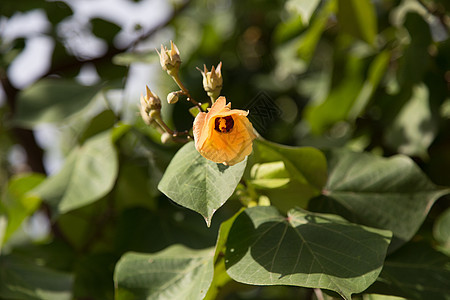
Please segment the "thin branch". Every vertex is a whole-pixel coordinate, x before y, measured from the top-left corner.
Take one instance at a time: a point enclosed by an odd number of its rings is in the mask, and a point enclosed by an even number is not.
[[[139,37],[125,47],[123,48],[110,47],[107,52],[103,55],[99,57],[81,61],[74,58],[72,60],[53,67],[45,74],[40,78],[44,78],[48,76],[53,74],[71,70],[78,67],[83,64],[88,63],[98,64],[105,62],[110,62],[114,56],[132,49],[142,41],[149,38],[157,32],[171,23],[175,17],[179,15],[182,11],[188,7],[190,0],[187,0],[178,7],[162,22],[157,26],[140,35]]]
[[[418,0],[418,3],[427,10],[427,12],[435,16],[439,21],[444,28],[448,36],[449,33],[450,35],[450,31],[448,25],[445,20],[446,16],[445,12],[442,12],[435,8],[433,8],[429,7],[426,3],[423,2],[423,0]]]

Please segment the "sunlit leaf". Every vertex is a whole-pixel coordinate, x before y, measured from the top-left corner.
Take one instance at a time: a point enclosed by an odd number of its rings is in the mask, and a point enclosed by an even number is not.
[[[298,43],[298,53],[299,57],[307,62],[311,60],[317,45],[326,26],[329,18],[336,11],[337,7],[336,0],[329,0],[325,6],[320,9],[312,23],[304,34],[302,34]]]
[[[60,172],[50,177],[35,189],[31,193],[40,197],[56,209],[58,213],[64,213],[91,203],[99,199],[108,193],[111,189],[117,176],[118,168],[118,164],[116,152],[111,140],[111,132],[107,131],[91,138],[83,145],[74,149],[70,154]]]
[[[114,280],[116,288],[115,296],[117,300],[126,299],[203,299],[212,280],[213,274],[213,259],[214,249],[197,250],[193,250],[180,245],[174,245],[162,251],[154,254],[144,254],[129,252],[122,256],[115,268]]]
[[[375,39],[377,32],[377,21],[375,9],[373,3],[369,0],[338,0],[338,13],[337,15],[341,30],[365,41],[370,44],[374,44]]]
[[[255,207],[247,209],[237,217],[231,228],[226,246],[225,263],[229,275],[236,281],[248,284],[263,285],[289,285],[328,289],[336,292],[346,299],[350,299],[352,293],[357,293],[364,290],[375,281],[381,270],[391,235],[388,231],[374,229],[350,223],[335,215],[316,214],[296,209],[289,211],[287,218],[279,214],[275,207]]]
[[[175,202],[199,213],[204,217],[208,227],[215,211],[222,206],[233,193],[243,174],[247,161],[245,160],[233,166],[226,166],[212,162],[201,156],[194,146],[192,141],[181,148],[173,158],[158,186],[159,190]]]
[[[251,158],[252,166],[249,183],[255,183],[256,188],[261,189],[279,209],[286,211],[296,206],[306,207],[308,201],[313,197],[319,195],[326,182],[327,176],[327,170],[326,159],[324,155],[320,150],[310,147],[290,147],[262,140],[256,140],[254,143],[254,153]]]
[[[3,240],[5,243],[20,226],[24,220],[32,214],[39,207],[41,200],[37,197],[31,195],[27,195],[27,192],[31,190],[41,183],[44,179],[44,176],[40,174],[30,174],[21,176],[11,179],[5,192],[2,196],[2,205],[6,215],[7,221],[7,225]]]

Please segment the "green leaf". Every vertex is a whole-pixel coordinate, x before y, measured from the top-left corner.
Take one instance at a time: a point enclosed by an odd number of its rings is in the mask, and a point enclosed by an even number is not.
[[[96,85],[92,86],[84,86],[75,82],[76,81],[53,79],[43,79],[34,84],[20,93],[18,99],[17,111],[14,119],[16,123],[26,128],[31,128],[38,124],[43,123],[64,122],[69,117],[81,111],[90,103],[92,99],[100,90],[100,86]]]
[[[113,111],[108,109],[103,111],[91,119],[90,121],[86,126],[79,139],[81,144],[91,137],[101,132],[109,129],[114,126],[115,122],[116,122],[117,118]]]
[[[363,40],[372,45],[374,44],[377,31],[377,20],[374,6],[370,0],[338,0],[338,11],[337,16],[341,30]]]
[[[0,254],[4,243],[3,241],[5,240],[6,231],[8,223],[8,222],[7,218],[5,214],[3,214],[1,207],[1,203],[0,206]]]
[[[424,243],[409,243],[388,257],[379,278],[368,290],[368,292],[400,296],[409,299],[428,299],[439,300],[450,299],[450,258],[447,256],[433,249],[428,245]]]
[[[117,228],[114,233],[115,245],[115,253],[122,253],[130,251],[152,253],[160,251],[169,246],[176,243],[181,244],[194,249],[200,249],[210,247],[214,245],[217,239],[218,223],[214,222],[213,228],[209,228],[205,227],[202,218],[198,218],[198,214],[190,210],[189,211],[166,201],[158,206],[157,212],[140,207],[136,207],[125,210],[117,220]]]
[[[213,274],[213,260],[214,250],[210,248],[202,250],[193,250],[180,245],[175,245],[155,254],[144,254],[129,252],[123,255],[115,267],[114,280],[116,288],[115,294],[117,300],[126,299],[203,299],[212,280]]]
[[[284,186],[289,183],[290,179],[284,163],[283,161],[274,161],[276,162],[271,162],[259,164],[259,163],[253,165],[251,169],[250,175],[252,179],[251,184],[258,188],[279,188]]]
[[[117,262],[117,256],[109,253],[94,253],[96,254],[83,255],[76,263],[75,267],[74,298],[77,299],[93,299],[114,300],[114,285],[112,281],[115,263]]]
[[[247,161],[245,160],[233,166],[226,166],[212,162],[201,156],[194,146],[194,142],[190,142],[182,147],[173,158],[166,170],[158,186],[159,190],[172,200],[178,204],[193,210],[197,212],[203,216],[208,226],[210,226],[211,219],[216,210],[222,206],[233,193],[240,180],[245,169]]]
[[[287,218],[279,214],[275,207],[254,207],[247,209],[236,218],[230,231],[226,246],[225,263],[229,275],[235,280],[242,283],[257,285],[289,285],[328,289],[336,292],[346,299],[350,299],[352,293],[362,292],[372,283],[376,280],[381,270],[391,235],[388,231],[374,229],[350,223],[338,216],[322,214],[316,214],[296,209],[289,211]]]
[[[431,109],[431,102],[429,90],[426,85],[422,83],[413,87],[411,98],[408,101],[397,115],[386,134],[385,139],[387,144],[394,149],[403,154],[413,156],[428,157],[427,150],[435,138],[438,127],[437,121],[433,115]]]
[[[27,195],[28,192],[38,185],[44,180],[44,176],[40,174],[28,174],[12,178],[8,184],[6,191],[3,195],[2,200],[2,205],[7,217],[7,225],[3,240],[0,241],[6,242],[11,236],[20,226],[25,219],[34,213],[39,206],[41,202],[39,198],[31,195]]]
[[[450,208],[447,208],[436,220],[433,227],[433,236],[438,242],[443,249],[443,251],[444,251],[450,255]]]
[[[309,62],[313,56],[317,45],[328,22],[329,16],[336,12],[336,0],[331,0],[322,8],[321,8],[308,30],[303,34],[298,42],[298,53],[299,57],[307,62]]]
[[[225,267],[224,253],[226,252],[226,243],[228,238],[229,232],[235,220],[244,210],[242,207],[239,211],[226,221],[222,222],[220,226],[216,244],[214,258],[214,274],[213,279],[206,296],[205,299],[217,299],[217,296],[222,288],[229,282],[231,281],[231,277],[227,273]]]
[[[37,300],[41,299],[52,300],[69,300],[73,298],[71,292],[73,283],[73,279],[72,275],[54,270],[34,264],[22,258],[11,255],[6,256],[0,256],[0,298],[5,299],[22,299],[26,300],[30,299]]]
[[[439,189],[427,178],[413,161],[406,156],[398,155],[389,158],[385,158],[366,153],[356,153],[345,150],[333,150],[329,154],[330,175],[324,192],[326,196],[310,201],[310,208],[316,211],[335,213],[339,214],[351,221],[373,227],[391,230],[394,234],[394,240],[390,247],[395,248],[412,238],[421,225],[435,200],[441,196],[450,192],[448,189]]]
[[[107,194],[113,186],[118,172],[118,164],[116,152],[111,140],[111,132],[107,131],[90,138],[85,144],[74,149],[69,155],[64,165],[59,173],[50,177],[30,193],[38,196],[42,198],[57,210],[58,213],[65,213],[69,211],[89,204],[99,199]]]
[[[309,22],[312,15],[320,3],[320,0],[290,0],[286,2],[285,6],[288,11],[295,13],[301,16],[301,21],[302,19],[303,24],[307,25]]]
[[[127,207],[139,206],[146,207],[150,209],[156,209],[155,197],[160,194],[159,193],[156,188],[157,184],[154,173],[155,171],[147,165],[138,164],[137,162],[129,161],[124,161],[121,165],[115,189],[116,210],[121,210]]]
[[[108,43],[112,44],[114,37],[119,33],[122,28],[116,24],[100,18],[94,18],[90,20],[90,23],[92,27],[92,33],[96,36],[100,38],[105,40]]]
[[[383,51],[376,56],[371,64],[369,68],[368,77],[361,89],[356,99],[354,104],[349,112],[349,119],[353,121],[364,111],[372,96],[377,88],[387,69],[392,54],[388,51]]]
[[[342,74],[342,70],[335,70],[340,73],[335,75],[338,81],[326,97],[321,103],[311,103],[311,105],[306,107],[304,114],[311,128],[311,132],[317,135],[321,134],[339,121],[346,120],[351,109],[359,95],[364,83],[364,77],[363,70],[364,66],[361,58],[354,56],[349,56],[346,62],[344,74]]]
[[[419,83],[423,80],[424,75],[430,62],[429,46],[432,42],[431,34],[428,25],[421,16],[415,13],[407,13],[405,20],[405,26],[409,33],[411,40],[409,47],[405,50],[401,59],[399,59],[399,68],[397,72],[397,76],[400,84],[403,88]]]
[[[250,183],[256,183],[256,187],[269,197],[272,203],[284,212],[296,206],[305,207],[310,199],[320,194],[321,190],[325,186],[327,178],[327,167],[325,155],[320,150],[310,147],[290,147],[262,140],[255,140],[254,145],[254,152],[251,158],[252,167],[250,177]],[[261,175],[259,171],[263,171]]]
[[[189,108],[189,111],[193,117],[195,117],[200,113],[200,109],[196,106],[192,106],[194,107]],[[202,103],[201,106],[204,112],[205,111],[206,111],[210,104],[209,102],[204,102],[206,103]]]

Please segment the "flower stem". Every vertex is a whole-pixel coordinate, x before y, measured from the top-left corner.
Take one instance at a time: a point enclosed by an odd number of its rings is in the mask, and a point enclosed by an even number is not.
[[[188,101],[198,107],[201,112],[204,112],[203,108],[202,108],[200,103],[193,99],[188,90],[183,84],[180,79],[178,74],[176,74],[172,76],[173,79],[180,88],[184,95],[186,95]]]

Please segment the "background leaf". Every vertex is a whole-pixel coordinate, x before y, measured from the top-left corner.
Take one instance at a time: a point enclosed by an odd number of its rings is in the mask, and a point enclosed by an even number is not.
[[[22,299],[26,300],[31,299],[36,300],[40,299],[57,300],[68,300],[72,299],[72,292],[73,278],[71,275],[34,264],[27,260],[16,256],[8,255],[10,256],[0,256],[0,297],[4,299]]]
[[[230,231],[226,246],[225,263],[229,275],[236,281],[249,284],[264,285],[292,285],[328,289],[337,292],[346,299],[350,299],[352,293],[362,292],[377,278],[381,270],[391,235],[391,232],[369,228],[350,223],[337,216],[311,213],[301,210],[291,210],[286,218],[279,214],[275,207],[254,207],[247,209],[237,217]]]
[[[24,127],[29,128],[41,123],[63,122],[72,115],[83,110],[86,106],[99,91],[100,85],[88,86],[84,86],[74,81],[67,80],[45,79],[38,82],[21,92],[18,99],[18,103],[17,112],[14,119],[16,123]]]
[[[319,195],[326,182],[327,176],[327,165],[325,156],[320,150],[310,147],[290,147],[262,140],[255,140],[254,145],[254,152],[250,159],[250,164],[253,164],[249,180],[250,185],[255,183],[255,187],[260,189],[263,194],[267,195],[276,206],[284,212],[296,206],[298,206],[306,208],[308,201],[313,197]],[[258,172],[262,166],[271,167],[273,172]],[[274,165],[279,167],[273,170]]]
[[[294,12],[301,16],[301,19],[304,24],[308,24],[312,15],[320,3],[320,0],[290,0],[286,2],[286,10],[291,11],[289,12]]]
[[[113,186],[118,172],[118,164],[116,152],[111,140],[111,132],[107,131],[91,138],[83,145],[74,149],[70,154],[60,172],[50,177],[30,193],[38,196],[42,198],[57,210],[58,213],[64,213],[91,203],[97,200],[107,194]]]
[[[422,172],[412,160],[405,156],[398,155],[390,158],[384,158],[367,153],[356,153],[342,149],[330,151],[329,155],[330,175],[324,192],[325,196],[310,202],[310,207],[316,211],[337,213],[354,222],[378,228],[391,230],[394,234],[392,250],[411,239],[421,225],[435,200],[445,194],[449,193],[449,189],[441,189],[435,186]]]
[[[44,176],[40,174],[28,174],[16,178],[12,178],[4,192],[1,199],[1,204],[6,215],[7,225],[3,239],[0,239],[0,246],[3,240],[4,244],[9,238],[20,226],[25,219],[35,212],[35,211],[39,206],[41,202],[39,198],[27,194],[27,192],[31,190],[38,185],[44,180]]]
[[[436,220],[433,227],[433,237],[438,241],[439,245],[442,249],[446,253],[450,255],[450,208],[447,208]]]
[[[338,0],[338,11],[337,16],[341,30],[363,40],[372,45],[374,44],[377,31],[377,20],[373,3],[369,0]]]
[[[126,253],[119,261],[116,266],[114,278],[116,289],[116,299],[185,299],[203,299],[212,280],[213,274],[213,262],[214,250],[210,248],[203,250],[193,250],[180,245],[175,245],[155,254]]]
[[[233,193],[242,176],[246,166],[247,160],[230,167],[212,162],[201,156],[194,146],[194,142],[190,142],[182,147],[173,158],[166,170],[163,177],[158,185],[158,189],[171,199],[178,204],[193,210],[201,214],[205,219],[208,226],[210,226],[212,216],[218,208],[222,206]]]
[[[409,243],[387,258],[384,266],[379,278],[376,283],[368,289],[368,292],[400,296],[409,299],[434,299],[438,300],[445,299],[450,299],[450,258],[442,253],[438,252],[425,243]]]

